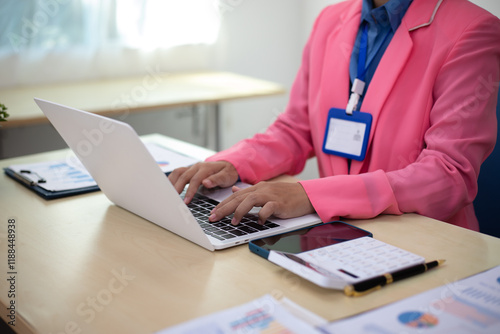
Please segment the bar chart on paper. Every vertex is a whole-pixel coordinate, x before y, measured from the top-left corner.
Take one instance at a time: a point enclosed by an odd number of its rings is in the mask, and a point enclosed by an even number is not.
[[[321,328],[328,333],[342,333],[347,331],[354,332],[385,334],[402,333],[436,333],[443,334],[452,333],[456,334],[475,333],[500,334],[500,266],[494,268],[463,280],[449,283],[429,291],[363,314],[328,324]]]
[[[231,332],[232,330],[236,333],[247,333],[258,330],[259,333],[266,334],[276,334],[281,333],[286,334],[290,334],[294,333],[279,322],[270,314],[265,310],[261,308],[257,308],[248,312],[242,317],[230,323]]]
[[[268,294],[262,297],[245,304],[210,315],[189,321],[185,323],[158,332],[158,334],[175,334],[179,333],[188,334],[196,334],[200,333],[209,334],[237,334],[241,333],[256,334],[282,334],[319,333],[314,327],[289,313],[280,303]]]
[[[50,192],[55,192],[79,189],[93,187],[98,190],[96,182],[75,155],[68,155],[65,160],[51,161],[28,164],[23,164],[8,166],[12,171],[24,181],[31,185],[36,185]],[[176,168],[188,166],[198,162],[198,160],[151,143],[145,145],[146,147],[164,173],[168,173]]]
[[[69,159],[66,162],[65,160],[44,162],[32,164],[10,166],[10,168],[20,175],[41,187],[49,191],[59,191],[69,189],[75,189],[96,186],[96,182],[78,161]]]

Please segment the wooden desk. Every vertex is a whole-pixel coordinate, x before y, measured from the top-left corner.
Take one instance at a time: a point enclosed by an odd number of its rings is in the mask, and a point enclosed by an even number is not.
[[[203,72],[175,74],[160,73],[150,68],[148,74],[137,77],[37,86],[18,87],[0,90],[0,102],[7,106],[10,116],[7,122],[2,122],[1,127],[8,128],[24,126],[49,122],[34,102],[32,98],[37,97],[87,111],[105,115],[118,117],[122,119],[129,113],[149,111],[155,109],[168,108],[191,105],[208,104],[214,104],[214,122],[215,128],[213,132],[216,137],[216,149],[220,149],[219,135],[219,102],[244,98],[282,94],[286,91],[283,87],[275,83],[226,72]]]
[[[82,333],[149,333],[194,318],[241,304],[266,294],[286,297],[329,320],[338,319],[395,301],[438,286],[445,285],[500,264],[500,239],[467,230],[413,214],[398,216],[382,216],[370,220],[350,221],[356,225],[372,231],[376,238],[419,254],[428,259],[444,258],[448,261],[442,268],[388,286],[377,292],[358,298],[347,297],[340,291],[322,289],[249,252],[247,245],[216,252],[210,252],[130,213],[113,205],[100,192],[57,200],[45,201],[1,173],[0,179],[0,260],[2,270],[0,284],[1,315],[7,322],[5,309],[9,304],[7,274],[7,219],[16,219],[16,330],[22,333],[77,333],[80,328]],[[64,157],[68,152],[64,150],[0,161],[1,168],[16,163],[26,163]],[[187,144],[181,144],[201,159],[212,152]],[[157,140],[164,145],[181,145],[177,141],[157,136],[146,136],[150,140]]]

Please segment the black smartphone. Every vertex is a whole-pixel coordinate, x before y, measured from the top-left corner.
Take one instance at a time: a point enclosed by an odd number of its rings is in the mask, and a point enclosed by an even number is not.
[[[270,250],[295,254],[319,248],[366,236],[373,237],[371,232],[341,221],[331,221],[333,222],[324,223],[269,237],[249,241],[249,249],[254,253],[266,259],[268,258]]]

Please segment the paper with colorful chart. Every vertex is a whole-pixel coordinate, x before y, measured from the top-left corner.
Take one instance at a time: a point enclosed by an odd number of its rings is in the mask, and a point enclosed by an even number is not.
[[[313,333],[321,334],[308,321],[302,320],[307,317],[314,316],[304,309],[298,312],[304,312],[304,317],[300,318],[292,314],[288,308],[290,302],[283,304],[270,295],[266,295],[248,303],[189,321],[173,327],[167,328],[156,334],[241,334],[292,334]],[[301,306],[295,305],[292,307],[297,310]],[[314,321],[323,321],[322,319]]]
[[[484,272],[456,282],[443,282],[443,286],[365,313],[342,320],[331,323],[321,328],[326,332],[334,334],[339,333],[356,333],[377,334],[410,333],[428,334],[441,333],[445,334],[476,333],[500,333],[500,266]]]
[[[65,159],[54,161],[26,164],[21,164],[9,166],[10,169],[28,181],[41,187],[49,191],[59,191],[84,188],[88,187],[97,186],[94,180],[81,163],[74,155],[70,155]],[[146,147],[165,174],[177,168],[191,165],[199,161],[193,158],[173,151],[152,143],[147,143]]]

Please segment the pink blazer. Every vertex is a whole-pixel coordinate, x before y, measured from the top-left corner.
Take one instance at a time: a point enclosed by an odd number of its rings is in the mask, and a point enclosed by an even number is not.
[[[500,20],[484,10],[464,0],[414,0],[410,6],[383,57],[369,86],[360,110],[373,114],[373,121],[366,158],[361,162],[353,161],[349,173],[347,159],[323,153],[322,149],[328,110],[333,107],[345,109],[349,95],[349,60],[360,21],[362,0],[351,0],[327,7],[317,19],[303,54],[302,64],[292,88],[288,107],[266,131],[213,156],[208,160],[225,160],[233,163],[243,181],[254,183],[285,173],[293,175],[301,172],[307,159],[313,156],[317,156],[320,178],[301,182],[312,204],[323,221],[327,222],[340,216],[348,218],[371,218],[381,214],[416,213],[478,231],[478,224],[472,204],[477,192],[477,178],[481,164],[493,149],[497,132],[495,111],[500,69]]]

